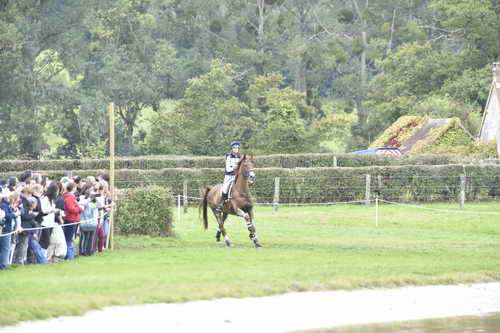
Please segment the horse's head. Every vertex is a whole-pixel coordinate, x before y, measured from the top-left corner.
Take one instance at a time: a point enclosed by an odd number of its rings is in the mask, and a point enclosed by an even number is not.
[[[256,176],[254,170],[254,164],[253,166],[254,157],[247,157],[247,155],[244,155],[241,160],[240,159],[238,170],[239,168],[239,173],[249,184],[253,184],[255,181]]]

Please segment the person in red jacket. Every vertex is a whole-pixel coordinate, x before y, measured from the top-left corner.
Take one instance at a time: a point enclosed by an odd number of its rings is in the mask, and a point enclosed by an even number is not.
[[[76,200],[75,196],[76,186],[73,182],[69,182],[66,186],[66,191],[63,196],[64,202],[64,232],[67,245],[67,251],[66,260],[70,260],[74,259],[73,237],[77,228],[77,224],[73,224],[80,222],[80,214],[83,210],[83,207],[80,206]]]

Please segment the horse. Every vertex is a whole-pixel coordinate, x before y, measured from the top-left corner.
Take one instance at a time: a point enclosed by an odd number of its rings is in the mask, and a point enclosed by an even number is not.
[[[244,155],[241,159],[235,171],[235,179],[230,191],[230,199],[226,201],[223,205],[222,211],[217,211],[216,208],[222,194],[222,184],[206,187],[204,196],[200,207],[203,211],[203,215],[204,229],[207,230],[208,226],[207,207],[210,207],[218,223],[218,229],[216,235],[216,241],[220,242],[221,235],[224,236],[225,243],[229,248],[232,245],[224,226],[225,221],[229,215],[234,215],[242,217],[245,219],[246,226],[249,232],[249,237],[253,242],[256,248],[262,247],[257,238],[255,226],[253,222],[253,201],[249,189],[249,184],[253,184],[255,180],[255,173],[253,170],[253,164],[254,158]]]

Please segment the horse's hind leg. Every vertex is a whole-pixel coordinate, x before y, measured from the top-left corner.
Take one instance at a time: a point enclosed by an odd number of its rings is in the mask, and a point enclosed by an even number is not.
[[[220,242],[222,231],[221,233],[220,226],[216,233],[216,241],[219,242]],[[227,218],[228,214],[224,213],[223,214],[222,219],[222,223],[224,223]]]
[[[219,227],[219,230],[217,231],[216,239],[221,239],[220,238],[220,235],[221,233],[224,238],[225,242],[228,247],[231,247],[231,242],[226,232],[224,225],[224,223],[227,218],[228,214],[224,213],[222,214],[214,212],[214,214],[218,223]],[[218,235],[219,237],[219,238],[217,238]]]
[[[240,209],[238,209],[238,215],[244,218],[246,226],[249,232],[249,238],[253,241],[256,248],[259,248],[263,246],[259,243],[256,233],[256,229],[255,226],[253,222],[253,210],[251,209],[246,213]]]

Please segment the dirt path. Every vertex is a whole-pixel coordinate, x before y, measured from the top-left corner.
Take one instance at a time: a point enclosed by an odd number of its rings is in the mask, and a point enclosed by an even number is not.
[[[0,327],[0,332],[5,333],[36,332],[68,333],[87,332],[133,332],[137,333],[156,332],[284,332],[358,324],[484,314],[492,312],[500,312],[500,283],[445,286],[408,287],[395,289],[367,289],[363,290],[291,293],[277,296],[199,301],[176,304],[155,304],[132,306],[109,307],[99,311],[92,311],[80,317],[62,317],[50,320],[27,322],[12,327]]]

